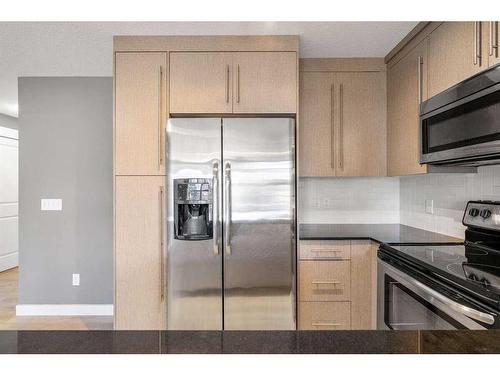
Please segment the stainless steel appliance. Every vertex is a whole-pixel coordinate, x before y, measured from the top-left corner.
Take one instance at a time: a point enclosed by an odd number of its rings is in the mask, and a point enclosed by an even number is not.
[[[178,118],[169,120],[167,127],[167,194],[168,198],[167,249],[167,329],[174,330],[295,330],[296,291],[295,153],[295,123],[291,118]]]
[[[378,254],[378,328],[398,330],[415,329],[500,329],[500,202],[491,202],[471,201],[467,205],[462,224],[467,226],[464,243],[459,245],[381,245]]]
[[[500,163],[500,64],[466,80],[437,95],[422,103],[420,109],[420,162],[427,164],[474,166]]]

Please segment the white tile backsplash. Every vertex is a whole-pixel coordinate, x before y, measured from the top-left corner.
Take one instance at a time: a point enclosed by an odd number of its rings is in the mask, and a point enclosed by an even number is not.
[[[500,200],[500,165],[479,167],[478,173],[464,174],[431,174],[390,178],[305,178],[299,180],[299,222],[304,223],[399,223],[419,228],[462,238],[464,237],[464,227],[461,222],[466,203],[470,200]],[[426,213],[425,208],[426,200],[433,200],[433,214]]]
[[[372,178],[368,177],[358,178],[301,178],[299,182],[299,223],[399,223],[399,178]]]
[[[431,174],[415,176],[400,177],[400,215],[401,223],[416,227],[462,238],[464,237],[464,227],[461,222],[466,203],[470,200],[500,200],[500,166],[487,166],[478,168],[478,173],[470,174]],[[425,209],[425,203],[426,199],[434,199],[434,214],[426,214]]]

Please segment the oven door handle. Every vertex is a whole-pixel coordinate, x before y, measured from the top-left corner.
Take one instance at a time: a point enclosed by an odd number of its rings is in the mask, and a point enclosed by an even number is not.
[[[420,282],[414,279],[406,279],[406,281],[429,295],[447,306],[453,310],[461,314],[478,321],[491,325],[493,325],[495,321],[495,317],[490,314],[483,312],[477,310],[459,303],[437,292],[431,288]]]

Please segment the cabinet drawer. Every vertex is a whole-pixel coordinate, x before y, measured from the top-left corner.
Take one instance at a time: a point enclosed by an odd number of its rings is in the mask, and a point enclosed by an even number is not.
[[[299,330],[348,330],[351,328],[350,309],[350,302],[301,302],[299,305]]]
[[[317,259],[321,258],[328,259],[350,259],[350,240],[324,241],[320,241],[312,240],[310,241],[300,241],[299,248],[300,259]]]
[[[350,301],[350,261],[322,261],[299,261],[299,301]]]

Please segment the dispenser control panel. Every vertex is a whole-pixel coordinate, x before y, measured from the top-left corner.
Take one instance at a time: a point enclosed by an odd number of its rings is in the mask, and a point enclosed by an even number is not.
[[[211,203],[212,197],[212,179],[196,178],[188,179],[176,180],[176,201],[179,203],[199,203],[197,204]]]

